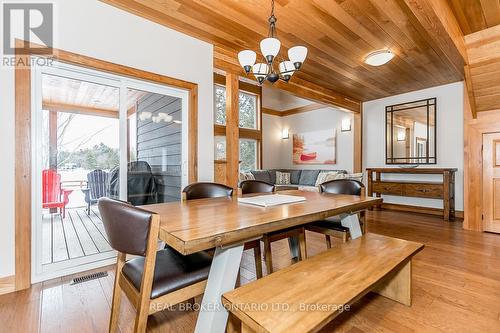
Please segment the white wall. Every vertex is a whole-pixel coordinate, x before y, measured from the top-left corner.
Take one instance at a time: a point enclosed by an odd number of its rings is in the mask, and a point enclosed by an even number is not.
[[[389,167],[385,163],[385,106],[436,97],[437,101],[437,164],[428,167],[449,167],[458,168],[456,175],[456,210],[463,210],[463,100],[463,82],[450,84],[436,87],[384,98],[363,103],[363,167]],[[383,196],[385,202],[395,203],[438,208],[442,208],[442,200],[388,196]],[[416,176],[390,175],[385,179],[404,179],[441,180],[440,176]]]
[[[54,47],[103,60],[185,80],[198,84],[198,115],[199,119],[198,134],[198,167],[200,180],[212,180],[213,176],[213,46],[201,41],[94,0],[55,0],[56,34]],[[0,210],[1,214],[0,233],[0,277],[14,274],[14,93],[14,75],[12,70],[1,69],[0,74],[1,95],[0,102],[0,155],[2,159],[0,166]]]
[[[343,169],[352,172],[353,166],[353,131],[345,132],[341,132],[341,123],[343,119],[350,118],[352,123],[352,114],[332,108],[328,108],[282,117],[274,116],[266,114],[263,115],[263,169],[278,168],[303,169]],[[330,129],[337,128],[337,164],[333,165],[294,165],[292,161],[292,137],[294,133],[298,133]],[[285,140],[281,139],[281,130],[288,127],[290,138]]]

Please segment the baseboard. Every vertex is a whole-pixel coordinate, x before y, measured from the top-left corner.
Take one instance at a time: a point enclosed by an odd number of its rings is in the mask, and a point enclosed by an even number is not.
[[[10,276],[0,278],[0,295],[1,295],[16,291],[15,290],[15,276],[14,275]]]
[[[439,208],[435,208],[415,206],[409,205],[389,203],[383,203],[382,206],[383,209],[398,211],[412,212],[426,214],[430,215],[443,216],[443,209]],[[463,219],[463,211],[455,211],[455,217],[459,219]]]

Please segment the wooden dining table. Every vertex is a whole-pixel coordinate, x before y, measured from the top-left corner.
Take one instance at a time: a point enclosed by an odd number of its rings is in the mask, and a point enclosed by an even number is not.
[[[355,227],[359,230],[359,222],[355,213],[380,204],[383,199],[374,197],[330,194],[321,194],[316,192],[291,190],[279,193],[304,197],[305,201],[268,207],[262,207],[238,202],[238,197],[231,197],[204,199],[149,205],[141,207],[161,216],[159,238],[184,256],[206,250],[215,249],[215,252],[196,325],[195,332],[225,333],[228,314],[221,301],[221,295],[235,287],[245,243],[261,238],[263,234],[303,225],[330,217],[339,215],[351,223],[358,223]]]

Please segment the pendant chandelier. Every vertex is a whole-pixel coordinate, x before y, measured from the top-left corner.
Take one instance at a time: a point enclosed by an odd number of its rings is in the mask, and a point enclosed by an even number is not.
[[[245,50],[238,53],[238,61],[248,75],[251,71],[261,85],[265,80],[274,83],[280,79],[286,82],[290,80],[293,74],[300,69],[307,56],[307,48],[304,46],[294,46],[288,50],[288,56],[289,60],[286,60],[279,55],[281,43],[277,38],[276,25],[277,19],[274,15],[274,0],[272,0],[271,9],[271,14],[268,20],[269,24],[269,30],[268,37],[264,39],[260,42],[260,48],[264,61],[256,63],[257,56],[255,52],[251,50]],[[276,62],[278,65],[278,71],[274,69]]]

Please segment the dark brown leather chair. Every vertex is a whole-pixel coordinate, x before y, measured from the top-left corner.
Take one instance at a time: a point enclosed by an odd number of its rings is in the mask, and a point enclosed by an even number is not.
[[[118,251],[109,332],[117,332],[122,290],[136,308],[136,314],[134,332],[146,332],[148,315],[192,298],[204,293],[212,258],[203,252],[185,256],[170,248],[157,251],[160,219],[158,215],[152,213],[123,202],[106,198],[101,198],[98,203],[105,231],[112,248]],[[137,258],[126,261],[126,254],[137,255]]]
[[[243,196],[245,194],[258,193],[270,193],[275,192],[275,186],[272,184],[263,181],[255,180],[245,180],[240,183],[241,194],[242,192]]]
[[[232,188],[222,184],[205,182],[201,182],[197,183],[194,183],[187,186],[183,189],[182,196],[183,200],[203,199],[207,198],[230,197],[233,195],[233,190]],[[262,271],[261,254],[259,240],[258,240],[247,243],[245,243],[244,250],[252,249],[254,250],[254,254],[256,270],[256,274],[257,278],[262,278]]]
[[[305,226],[306,230],[324,234],[326,239],[327,248],[331,248],[331,241],[330,237],[340,238],[344,242],[348,241],[350,236],[348,228],[342,226],[340,218],[336,217],[332,217],[327,220],[317,221]],[[351,179],[339,179],[326,182],[320,185],[320,193],[333,194],[364,195],[364,185],[359,181]],[[365,212],[361,211],[359,215],[362,232],[365,233],[366,224],[365,221]]]
[[[231,197],[233,193],[233,189],[232,188],[222,184],[206,182],[198,182],[189,185],[184,188],[182,194],[183,200],[189,200],[209,198],[227,197]]]

